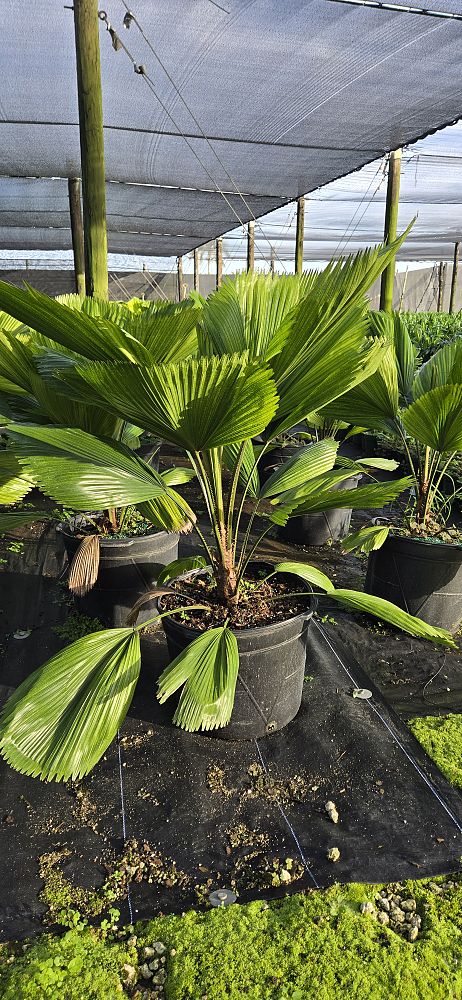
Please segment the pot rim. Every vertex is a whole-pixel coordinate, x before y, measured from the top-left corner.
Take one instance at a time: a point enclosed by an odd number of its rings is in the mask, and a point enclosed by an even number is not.
[[[318,606],[318,598],[311,592],[307,589],[307,595],[310,600],[310,605],[306,611],[277,621],[259,625],[241,628],[229,628],[235,636],[244,635],[248,637],[257,636],[264,629],[274,629],[281,628],[292,622],[300,620],[311,620]],[[212,628],[217,626],[212,625],[206,629],[201,629],[193,628],[182,622],[175,621],[169,616],[161,620],[172,627],[191,634],[194,638],[207,632]],[[162,596],[159,596],[156,600],[157,607],[160,612],[162,611]],[[265,565],[261,561],[258,565]],[[296,575],[287,573],[286,575]],[[266,563],[266,565],[275,565]],[[172,610],[172,614],[176,613]]]
[[[90,534],[97,535],[100,539],[101,546],[132,545],[138,541],[144,541],[149,538],[158,538],[162,536],[166,538],[179,534],[175,532],[168,532],[164,530],[157,531],[153,530],[141,535],[136,535],[129,537],[118,537],[99,535],[96,531]],[[74,540],[78,541],[79,537],[75,532],[69,529],[69,522],[59,522],[56,526],[56,530]],[[81,535],[80,540],[87,536]]]
[[[441,541],[427,539],[416,536],[397,534],[391,531],[384,543],[384,545],[390,540],[406,543],[410,543],[431,548],[433,552],[436,551],[442,551],[445,549],[453,550],[458,549],[462,551],[462,543],[454,542]],[[380,552],[380,548],[376,551]]]

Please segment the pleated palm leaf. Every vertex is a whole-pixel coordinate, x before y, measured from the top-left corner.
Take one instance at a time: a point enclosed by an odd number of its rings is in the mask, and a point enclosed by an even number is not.
[[[412,483],[412,493],[406,521],[410,530],[416,534],[427,534],[443,523],[450,511],[450,499],[442,493],[442,487],[446,485],[452,498],[459,495],[447,470],[462,448],[462,344],[456,341],[441,348],[424,364],[419,364],[416,350],[409,337],[405,322],[397,315],[371,313],[371,327],[373,334],[387,337],[389,346],[375,373],[361,384],[327,407],[328,417],[355,422],[366,428],[396,435],[401,442]],[[369,548],[374,537],[376,548],[385,540],[387,533],[378,528],[376,538],[372,529],[367,529],[364,541]],[[358,538],[358,548],[363,539],[361,534]]]
[[[268,443],[310,410],[319,410],[374,375],[389,349],[386,341],[369,338],[365,291],[397,248],[379,248],[327,269],[327,273],[277,281],[250,274],[214,293],[203,307],[198,357],[152,364],[103,358],[87,361],[61,374],[70,394],[79,399],[86,392],[88,401],[182,449],[197,477],[207,511],[212,541],[195,525],[205,555],[179,561],[162,571],[157,592],[169,590],[169,580],[191,568],[207,567],[214,580],[214,596],[200,604],[209,610],[212,599],[225,609],[225,624],[205,632],[166,668],[159,680],[158,698],[162,701],[182,688],[174,722],[188,730],[212,729],[229,723],[240,659],[232,623],[242,596],[247,567],[262,537],[274,524],[305,511],[325,510],[334,505],[380,506],[396,497],[409,481],[369,485],[354,493],[331,492],[345,472],[335,468],[338,444],[330,438],[302,449],[261,487],[257,468],[261,450],[254,452],[252,438],[263,433]],[[25,682],[5,708],[0,734],[2,753],[19,770],[48,779],[84,775],[104,751],[126,712],[139,666],[136,624],[116,633],[110,630],[86,638],[59,654]],[[70,501],[75,509],[129,503],[155,506],[169,499],[183,517],[194,517],[177,491],[121,446],[74,430],[15,423],[7,428],[20,465],[56,502]],[[407,631],[445,645],[454,645],[449,633],[431,627],[382,600],[352,591],[338,590],[324,574],[304,562],[279,563],[271,574],[290,573],[317,591],[328,592],[340,605],[367,611]],[[114,697],[114,712],[105,711],[100,726],[94,729],[94,705],[109,706]],[[245,504],[250,515],[246,531],[240,531]],[[260,534],[255,542],[251,528],[260,517]]]

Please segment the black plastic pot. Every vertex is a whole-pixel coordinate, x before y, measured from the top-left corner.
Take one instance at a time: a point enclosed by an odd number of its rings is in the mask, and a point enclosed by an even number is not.
[[[234,630],[237,639],[240,661],[233,711],[229,725],[213,731],[213,735],[230,740],[243,740],[259,738],[281,729],[293,719],[300,708],[305,671],[306,649],[306,637],[317,600],[312,597],[310,610],[290,619],[255,628]],[[163,623],[170,656],[172,660],[202,633],[168,618],[164,618]]]
[[[462,620],[462,547],[453,544],[429,542],[421,539],[390,535],[379,550],[370,553],[365,585],[367,593],[390,600],[404,610],[422,619],[430,625],[455,631]]]
[[[285,541],[306,546],[320,546],[329,541],[336,541],[346,536],[349,530],[352,512],[352,508],[334,508],[325,511],[298,516],[290,519],[285,526],[278,529],[278,537]],[[348,478],[332,487],[332,491],[344,489],[355,489],[361,478],[360,474]]]
[[[118,627],[125,624],[128,612],[138,598],[145,593],[156,577],[161,567],[178,558],[179,535],[175,533],[158,532],[131,538],[120,538],[100,537],[100,564],[98,578],[95,585],[87,595],[75,599],[77,607],[81,613],[98,618],[105,624]],[[81,540],[66,523],[60,526],[69,562],[71,562]],[[145,621],[156,613],[156,604],[152,601],[141,609],[138,619],[138,623]]]

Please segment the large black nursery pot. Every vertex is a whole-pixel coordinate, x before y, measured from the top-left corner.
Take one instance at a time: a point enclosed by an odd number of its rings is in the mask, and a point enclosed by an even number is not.
[[[336,541],[345,537],[349,531],[352,513],[352,508],[334,508],[329,510],[297,516],[290,519],[285,526],[278,528],[278,537],[284,541],[306,546],[321,546],[330,541]],[[356,475],[346,479],[332,487],[332,491],[347,489],[356,489],[362,475]]]
[[[266,482],[275,471],[279,467],[299,451],[301,445],[288,445],[284,446],[278,446],[269,451],[264,453],[258,464],[259,477],[262,485]]]
[[[214,736],[229,740],[244,740],[260,738],[283,728],[296,716],[301,704],[305,671],[307,634],[316,604],[316,598],[311,598],[309,608],[301,614],[285,620],[263,626],[233,630],[237,640],[240,660],[233,711],[229,725],[212,731]],[[172,660],[202,633],[166,616],[162,621],[166,636],[169,653]]]
[[[382,547],[370,553],[365,585],[367,593],[387,599],[411,614],[419,617],[432,626],[441,627],[453,632],[457,629],[462,619],[462,545],[434,542],[390,534]]]
[[[100,563],[97,581],[87,595],[75,598],[77,608],[81,613],[98,618],[106,625],[118,627],[126,624],[127,615],[135,602],[154,582],[161,568],[178,557],[179,534],[162,531],[128,538],[114,538],[102,536],[100,540]],[[69,562],[70,563],[81,541],[68,523],[60,525]],[[155,606],[152,602],[141,609],[138,619],[139,624],[156,614]]]

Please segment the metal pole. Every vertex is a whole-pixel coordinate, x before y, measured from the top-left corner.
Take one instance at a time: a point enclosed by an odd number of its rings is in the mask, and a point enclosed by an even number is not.
[[[254,221],[249,221],[247,229],[247,271],[254,271],[255,252],[254,235],[255,225]]]
[[[396,238],[398,219],[401,163],[401,149],[389,153],[388,174],[384,234],[384,244],[392,243]],[[382,274],[380,298],[380,309],[391,312],[393,308],[393,297],[395,273],[395,258],[393,258]]]
[[[458,240],[454,247],[454,253],[452,274],[450,295],[449,312],[452,313],[454,312],[456,292],[459,258],[459,250],[460,244]]]
[[[195,248],[194,253],[194,290],[199,292],[200,288],[200,259],[199,250]]]
[[[107,299],[108,293],[106,206],[103,122],[99,34],[98,0],[74,0],[74,16],[79,114],[85,258],[86,288],[88,295]]]
[[[221,285],[222,283],[223,267],[223,242],[221,237],[216,240],[216,286],[217,290]]]
[[[183,259],[180,255],[177,259],[177,265],[178,287],[178,300],[181,301],[185,298],[184,293],[183,268]]]
[[[304,231],[305,209],[305,198],[303,196],[298,198],[297,203],[296,239],[295,254],[295,274],[301,274],[303,270]]]
[[[69,206],[74,264],[75,284],[75,290],[80,295],[85,295],[85,273],[84,250],[84,241],[81,199],[81,187],[79,178],[68,178],[68,186]]]
[[[437,311],[439,312],[443,311],[443,305],[444,295],[446,276],[446,263],[440,262],[438,270],[438,288]]]

